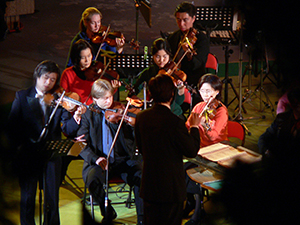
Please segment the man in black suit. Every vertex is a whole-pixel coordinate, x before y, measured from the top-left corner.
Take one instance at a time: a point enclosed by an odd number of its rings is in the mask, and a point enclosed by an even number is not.
[[[180,69],[187,74],[187,83],[193,87],[197,85],[200,78],[205,72],[205,67],[209,50],[209,43],[208,39],[204,33],[195,29],[194,27],[194,23],[196,19],[196,7],[191,3],[184,1],[177,6],[175,12],[175,17],[177,25],[179,29],[168,36],[168,41],[170,45],[172,54],[176,57],[174,62],[179,62],[179,60],[184,54],[187,50],[187,54],[182,58],[181,65]],[[200,101],[200,96],[193,94],[193,106]],[[190,105],[182,104],[183,111],[189,108]],[[196,52],[193,55],[190,50],[188,50],[192,48]],[[189,42],[184,38],[186,35],[188,38]],[[179,51],[177,55],[177,51]]]
[[[16,151],[11,151],[11,155],[14,168],[19,178],[21,193],[20,219],[22,225],[35,225],[35,200],[38,180],[44,175],[45,184],[44,189],[45,194],[44,223],[51,225],[59,225],[59,189],[60,183],[61,157],[54,156],[53,152],[45,150],[46,141],[61,140],[61,131],[67,135],[71,135],[75,136],[79,127],[80,119],[83,108],[79,107],[73,115],[62,107],[58,107],[50,122],[48,120],[55,107],[46,105],[43,97],[47,92],[51,92],[59,81],[60,77],[60,71],[57,64],[47,60],[40,63],[35,69],[33,76],[35,84],[26,90],[16,91],[16,96],[13,102],[8,122],[8,136],[11,142],[11,149]],[[46,132],[42,135],[43,131],[46,126]],[[47,127],[45,122],[49,122]]]
[[[170,105],[174,97],[175,87],[170,76],[164,75],[158,75],[149,81],[149,90],[155,104],[153,107],[139,113],[136,120],[135,131],[137,146],[143,157],[143,167],[141,191],[141,196],[144,201],[144,220],[145,224],[181,224],[183,209],[183,205],[186,195],[185,173],[183,167],[183,156],[190,157],[195,157],[200,147],[200,138],[198,125],[200,121],[199,115],[193,114],[191,115],[193,127],[188,131],[183,120],[171,112]]]
[[[118,129],[118,124],[109,123],[104,113],[109,109],[114,107],[113,95],[114,90],[109,81],[103,79],[99,79],[94,82],[91,92],[94,103],[95,112],[88,111],[82,115],[81,127],[78,131],[78,137],[84,138],[87,144],[80,154],[80,156],[84,159],[83,172],[83,178],[91,194],[100,204],[101,213],[103,217],[102,224],[109,224],[118,216],[108,200],[108,204],[105,208],[105,191],[103,185],[105,182],[107,167],[109,170],[109,177],[119,176],[130,185],[134,187],[135,200],[137,215],[137,224],[142,224],[143,218],[143,203],[139,195],[139,190],[141,178],[141,163],[135,155],[134,129],[129,124],[123,123],[110,156],[108,156],[114,138]]]

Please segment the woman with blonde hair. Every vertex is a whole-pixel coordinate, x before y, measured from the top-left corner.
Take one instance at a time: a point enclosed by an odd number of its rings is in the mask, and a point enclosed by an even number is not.
[[[80,39],[83,39],[90,43],[93,49],[93,54],[94,58],[96,56],[98,51],[101,44],[99,43],[93,43],[93,38],[99,33],[102,23],[101,24],[102,18],[102,14],[97,8],[93,7],[87,7],[82,14],[81,19],[79,23],[79,31],[76,35],[71,42],[71,44],[66,64],[66,68],[71,66],[73,65],[71,60],[70,57],[71,50],[74,43]],[[116,47],[112,47],[108,45],[105,41],[101,47],[101,50],[111,51],[117,53],[122,53],[123,51],[123,47],[125,43],[125,39],[124,37],[122,38],[116,38],[116,42],[117,46]]]

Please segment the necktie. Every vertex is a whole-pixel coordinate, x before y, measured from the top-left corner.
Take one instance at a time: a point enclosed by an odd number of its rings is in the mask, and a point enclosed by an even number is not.
[[[44,95],[42,95],[36,94],[35,97],[38,98],[39,98],[39,102],[41,106],[43,113],[44,117],[46,115],[47,109],[47,105],[44,101]]]
[[[109,127],[107,123],[108,123],[105,118],[105,114],[103,115],[102,124],[102,137],[103,153],[107,155],[108,155],[109,151],[111,147],[112,141],[113,140],[111,132]],[[110,163],[113,163],[114,161],[114,150],[112,150],[109,160]]]

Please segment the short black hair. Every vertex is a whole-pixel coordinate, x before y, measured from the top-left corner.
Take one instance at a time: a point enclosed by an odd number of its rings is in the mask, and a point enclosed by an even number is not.
[[[50,73],[56,73],[57,75],[56,83],[54,84],[58,84],[60,80],[60,77],[61,75],[59,66],[54,62],[50,60],[45,60],[41,62],[36,66],[36,67],[33,74],[34,83],[36,83],[37,78],[40,78],[43,74]]]
[[[208,73],[208,74],[203,75],[200,79],[198,85],[198,90],[200,90],[200,89],[204,83],[209,83],[214,90],[218,90],[219,92],[219,93],[216,97],[216,99],[221,100],[222,96],[221,97],[222,90],[222,86],[223,84],[219,77],[217,75],[211,74]]]
[[[177,12],[182,13],[184,12],[188,14],[192,17],[196,15],[197,10],[195,6],[192,3],[185,1],[181,3],[176,7],[176,9],[174,15],[175,15],[175,17]]]
[[[174,96],[175,89],[175,85],[174,85],[171,77],[167,75],[161,74],[159,74],[154,77],[151,78],[148,85],[150,93],[150,95],[155,103],[165,103],[170,101]]]
[[[80,55],[81,51],[86,49],[89,48],[90,48],[91,52],[92,55],[93,53],[92,46],[87,41],[83,39],[80,39],[74,43],[71,49],[70,56],[72,64],[77,68],[81,65],[79,65],[81,57]]]

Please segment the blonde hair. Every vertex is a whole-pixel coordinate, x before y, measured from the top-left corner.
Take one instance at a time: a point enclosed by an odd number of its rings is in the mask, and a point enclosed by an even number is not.
[[[114,90],[114,89],[109,81],[102,79],[97,79],[93,84],[91,90],[91,97],[98,99],[105,96],[107,92],[110,92],[113,96]]]
[[[99,14],[101,19],[102,19],[102,15],[100,11],[97,8],[93,7],[89,7],[87,8],[86,8],[82,14],[81,19],[79,25],[79,29],[80,31],[84,31],[86,30],[86,26],[85,26],[84,22],[86,22],[90,21],[91,17],[96,14]]]

